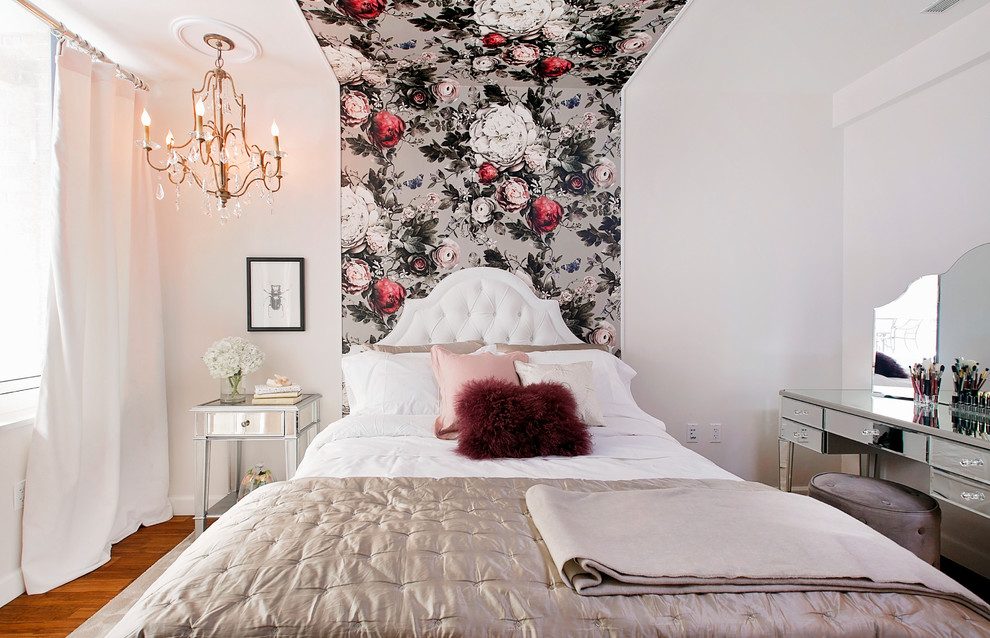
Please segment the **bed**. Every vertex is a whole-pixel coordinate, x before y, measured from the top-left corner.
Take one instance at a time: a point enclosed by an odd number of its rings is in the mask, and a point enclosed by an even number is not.
[[[769,563],[791,564],[791,553],[805,549],[781,521],[813,500],[742,480],[681,445],[666,433],[663,423],[637,407],[629,388],[634,371],[606,351],[585,348],[567,329],[554,302],[536,299],[526,284],[508,272],[477,267],[449,275],[424,299],[412,300],[379,348],[479,342],[467,356],[500,356],[493,351],[530,350],[526,357],[547,366],[589,362],[603,427],[588,427],[593,450],[588,455],[474,460],[457,453],[460,440],[437,438],[443,396],[436,397],[436,380],[424,372],[433,361],[427,352],[359,352],[344,358],[352,414],[328,426],[310,445],[293,479],[256,489],[207,529],[148,590],[110,635],[124,636],[990,636],[990,608],[925,563],[852,519],[849,574],[822,573],[831,584],[788,581],[785,587],[744,572],[727,581],[625,582],[632,589],[576,590],[575,562],[561,563],[558,529],[546,521],[538,497],[596,504],[584,521],[591,528],[617,527],[622,534],[646,525],[625,549],[643,547],[645,565],[666,546],[681,565],[735,561],[728,528],[778,530],[770,556],[757,559],[756,573]],[[728,503],[729,525],[713,510],[711,526],[690,511],[693,522],[666,515],[663,504],[674,497],[688,500],[676,509],[705,511],[703,502]],[[813,528],[847,525],[821,509],[798,515]],[[837,532],[808,529],[810,543],[844,551]],[[603,513],[620,498],[652,498],[639,511]],[[882,575],[880,586],[860,573],[860,564],[872,574],[896,571],[905,584]],[[605,583],[618,583],[606,569]]]

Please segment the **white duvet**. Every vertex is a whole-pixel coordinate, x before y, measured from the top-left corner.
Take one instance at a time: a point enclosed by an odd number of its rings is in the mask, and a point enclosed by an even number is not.
[[[576,457],[545,457],[526,459],[471,460],[456,453],[456,441],[437,439],[433,432],[434,415],[350,415],[329,425],[313,440],[293,478],[374,476],[391,477],[451,477],[455,476],[569,478],[616,480],[651,478],[734,479],[738,478],[682,445],[664,431],[663,424],[644,414],[643,418],[610,416],[607,427],[592,427],[593,449],[591,455]]]

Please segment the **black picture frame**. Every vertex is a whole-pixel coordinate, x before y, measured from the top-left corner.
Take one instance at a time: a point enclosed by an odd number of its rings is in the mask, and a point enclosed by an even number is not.
[[[305,331],[305,293],[304,258],[262,257],[247,257],[246,262],[247,298],[247,331],[252,332]]]

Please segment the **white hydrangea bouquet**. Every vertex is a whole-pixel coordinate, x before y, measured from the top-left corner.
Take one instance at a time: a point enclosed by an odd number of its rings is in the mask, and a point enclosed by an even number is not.
[[[210,373],[211,377],[225,380],[221,385],[221,403],[237,403],[244,402],[245,398],[240,386],[243,376],[259,369],[265,357],[264,353],[257,347],[241,337],[227,337],[212,344],[203,355],[203,359]]]

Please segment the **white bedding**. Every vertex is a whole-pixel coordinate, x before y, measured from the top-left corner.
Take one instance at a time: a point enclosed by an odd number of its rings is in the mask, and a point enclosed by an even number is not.
[[[615,480],[651,478],[734,479],[738,478],[682,445],[664,431],[663,424],[644,413],[643,418],[609,417],[607,427],[592,427],[593,451],[591,455],[578,457],[545,457],[530,459],[471,460],[456,453],[456,441],[437,439],[433,432],[434,415],[352,415],[331,424],[318,435],[307,450],[294,478],[375,476],[386,477],[454,477],[458,476],[560,478]]]

